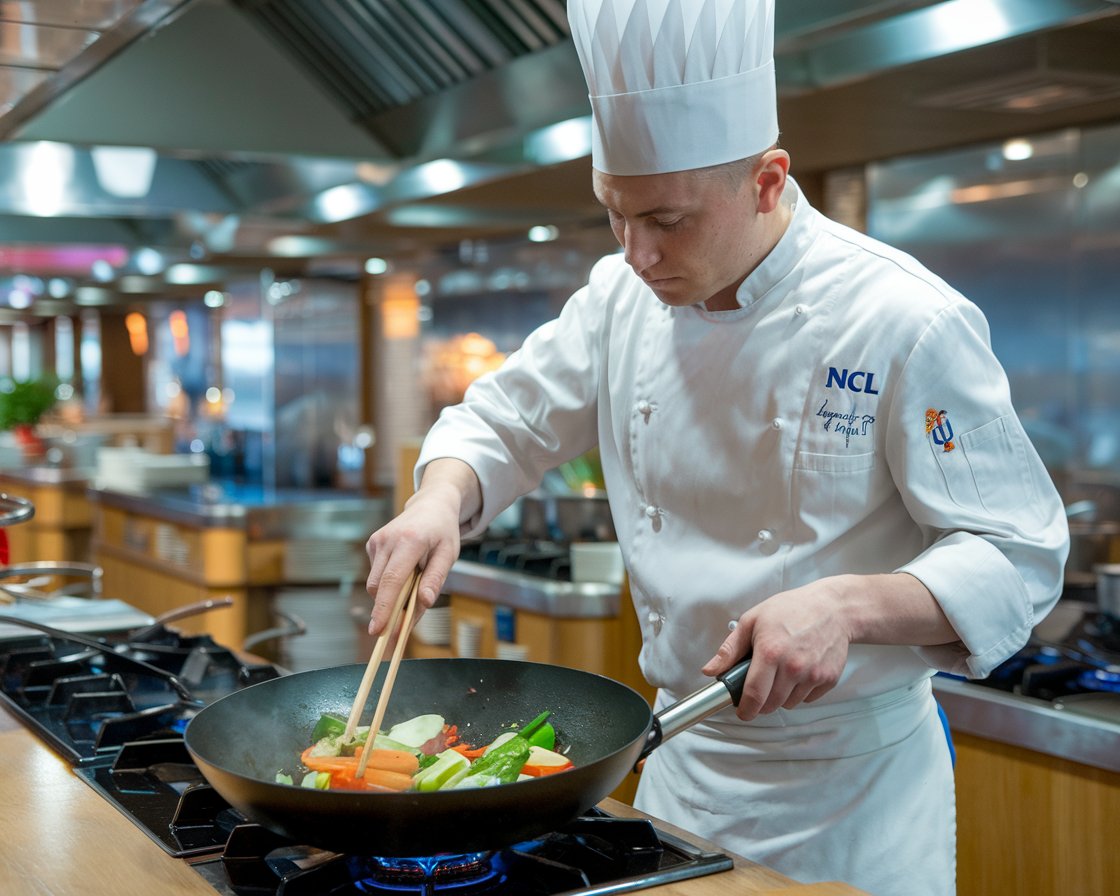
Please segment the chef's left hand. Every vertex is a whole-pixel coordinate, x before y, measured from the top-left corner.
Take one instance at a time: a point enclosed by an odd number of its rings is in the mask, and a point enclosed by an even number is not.
[[[701,670],[704,674],[715,676],[727,671],[741,658],[750,654],[751,662],[737,709],[738,716],[746,721],[781,708],[791,709],[804,702],[812,702],[827,693],[838,681],[846,661],[851,634],[841,610],[842,603],[837,583],[823,580],[774,595],[743,614],[716,654]]]

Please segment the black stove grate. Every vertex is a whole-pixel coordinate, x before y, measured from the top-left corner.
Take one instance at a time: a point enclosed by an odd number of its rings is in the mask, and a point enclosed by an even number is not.
[[[466,857],[472,871],[443,876],[399,877],[385,876],[384,867],[405,861],[340,855],[297,845],[257,825],[245,824],[234,829],[222,854],[193,862],[195,869],[223,896],[350,896],[354,894],[404,894],[474,896],[481,894],[517,894],[521,896],[588,896],[632,892],[731,869],[734,861],[726,854],[706,852],[655,827],[649,820],[616,817],[594,808],[557,832],[489,854],[475,871],[475,856]],[[455,864],[450,857],[438,857],[444,867]],[[431,858],[414,862],[431,866]]]

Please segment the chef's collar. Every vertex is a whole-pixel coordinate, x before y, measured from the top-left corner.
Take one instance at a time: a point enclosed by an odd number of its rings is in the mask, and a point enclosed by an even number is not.
[[[740,309],[750,308],[792,271],[798,261],[807,250],[812,239],[812,228],[810,222],[811,209],[793,177],[787,177],[781,201],[791,208],[790,220],[787,229],[764,259],[746,278],[735,293]],[[736,314],[734,310],[715,314]],[[710,315],[700,304],[699,308]]]

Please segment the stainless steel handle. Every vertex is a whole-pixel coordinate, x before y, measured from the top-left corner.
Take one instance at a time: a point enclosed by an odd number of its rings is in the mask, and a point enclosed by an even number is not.
[[[673,704],[654,716],[654,721],[640,756],[639,762],[664,741],[727,707],[737,705],[742,696],[742,690],[751,659],[746,658],[709,685]]]

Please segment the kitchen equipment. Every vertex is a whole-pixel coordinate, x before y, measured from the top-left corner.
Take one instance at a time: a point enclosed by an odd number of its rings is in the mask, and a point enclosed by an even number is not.
[[[610,507],[605,492],[573,494],[550,494],[539,491],[521,497],[521,536],[525,539],[549,539],[563,543],[579,541],[613,541],[617,539]]]
[[[1096,594],[1097,606],[1100,612],[1110,619],[1120,622],[1120,563],[1099,564],[1094,568],[1096,575]]]
[[[1067,586],[1091,588],[1096,581],[1095,568],[1101,564],[1120,562],[1120,521],[1071,519],[1069,523],[1070,549],[1065,568],[1065,582]]]
[[[513,723],[528,721],[545,708],[553,710],[558,740],[568,746],[575,769],[538,779],[482,789],[394,793],[322,791],[274,783],[277,771],[295,767],[322,712],[346,715],[364,669],[359,665],[309,671],[263,683],[228,696],[202,709],[187,726],[185,744],[205,777],[228,802],[254,821],[296,840],[330,849],[391,855],[411,855],[498,848],[548,831],[566,823],[608,795],[640,760],[666,738],[739,700],[749,661],[742,662],[721,679],[654,716],[644,698],[630,688],[605,677],[565,667],[489,659],[420,659],[401,662],[392,719],[399,721],[422,713],[437,713],[459,726],[461,739],[483,744]]]
[[[617,542],[577,542],[570,546],[571,576],[572,582],[605,582],[619,584],[623,581],[625,570],[621,551]]]

